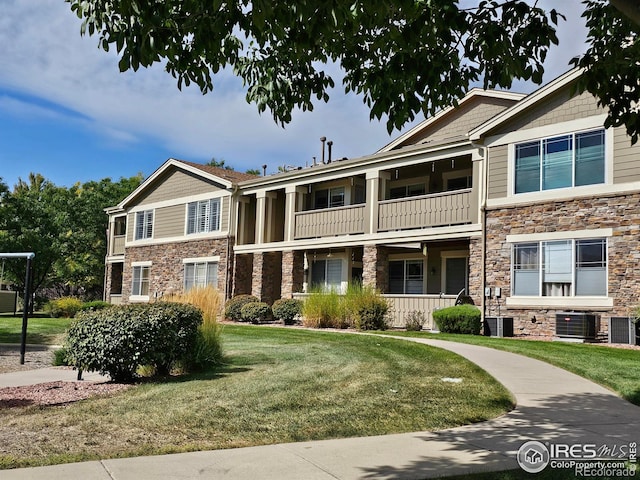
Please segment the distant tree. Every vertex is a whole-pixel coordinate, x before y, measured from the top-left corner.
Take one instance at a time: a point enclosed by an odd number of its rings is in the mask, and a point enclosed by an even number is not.
[[[234,167],[227,165],[225,159],[221,159],[219,160],[214,157],[211,160],[205,164],[206,165],[224,169],[227,170],[234,170]]]
[[[98,297],[102,290],[106,244],[107,217],[104,211],[106,207],[116,205],[141,183],[142,176],[121,179],[116,183],[107,178],[97,182],[77,184],[70,188],[56,186],[41,175],[31,173],[28,182],[20,179],[12,192],[0,183],[0,252],[32,252],[36,253],[32,288],[35,293],[43,288],[51,289],[61,295],[82,293],[90,297]],[[24,287],[24,261],[6,260],[5,276],[21,291]]]
[[[249,174],[259,176],[262,174],[262,171],[258,169],[249,169],[245,171],[247,172],[245,173]]]

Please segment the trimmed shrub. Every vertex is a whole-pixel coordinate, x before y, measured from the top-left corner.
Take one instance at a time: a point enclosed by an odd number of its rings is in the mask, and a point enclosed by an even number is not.
[[[458,305],[433,311],[433,317],[440,331],[444,333],[455,333],[479,335],[481,327],[481,312],[477,307],[470,305]]]
[[[82,301],[75,297],[63,297],[49,301],[45,306],[45,312],[53,318],[57,318],[61,317],[70,318],[74,317],[77,312],[80,311],[83,305]]]
[[[250,322],[256,324],[265,321],[269,320],[271,317],[271,307],[267,304],[263,302],[250,302],[242,305],[241,312],[242,320],[246,322]]]
[[[172,365],[186,359],[196,342],[198,328],[202,321],[202,314],[195,306],[183,304],[161,302],[153,304],[124,305],[96,311],[86,311],[78,314],[78,318],[70,326],[65,347],[68,351],[67,358],[70,365],[83,370],[96,371],[109,375],[113,381],[126,382],[134,380],[137,367],[144,365],[152,365],[161,373],[168,372]]]
[[[94,301],[92,301],[83,303],[80,309],[80,311],[90,310],[93,311],[111,307],[112,306],[110,303],[98,300]]]
[[[65,347],[54,350],[53,355],[54,353],[53,364],[55,366],[65,366],[69,365],[67,360],[67,356],[68,354],[67,350]]]
[[[275,301],[272,307],[272,311],[274,319],[281,320],[286,325],[292,325],[295,323],[295,319],[301,314],[302,308],[302,301],[295,299],[280,299]]]
[[[406,331],[421,331],[423,327],[426,320],[423,312],[419,311],[410,311],[405,318],[405,327]]]
[[[226,319],[236,321],[243,321],[242,316],[241,310],[244,305],[248,303],[257,302],[261,302],[257,297],[250,295],[239,295],[232,298],[226,302],[225,307],[224,315]]]

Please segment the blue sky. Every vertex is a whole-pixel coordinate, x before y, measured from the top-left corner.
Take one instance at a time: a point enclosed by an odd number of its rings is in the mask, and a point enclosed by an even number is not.
[[[325,136],[334,142],[334,157],[355,157],[372,153],[390,141],[384,122],[369,122],[369,113],[359,97],[343,95],[338,87],[328,104],[318,104],[313,112],[296,112],[292,122],[283,129],[274,123],[269,113],[259,115],[255,106],[246,103],[241,82],[226,72],[214,78],[216,89],[203,97],[195,87],[179,91],[173,78],[158,65],[138,72],[119,73],[116,55],[97,49],[97,37],[80,37],[80,22],[63,0],[2,0],[0,23],[0,176],[9,187],[34,171],[61,186],[109,177],[116,179],[142,173],[147,177],[170,156],[201,163],[217,157],[241,171],[267,164],[270,173],[280,165],[305,165],[321,153],[319,138]],[[579,0],[566,0],[561,3],[546,0],[539,3],[558,7],[568,18],[559,30],[560,46],[552,50],[547,60],[545,82],[568,70],[569,59],[583,51],[585,35]],[[534,85],[516,84],[514,90],[525,92],[534,90]]]

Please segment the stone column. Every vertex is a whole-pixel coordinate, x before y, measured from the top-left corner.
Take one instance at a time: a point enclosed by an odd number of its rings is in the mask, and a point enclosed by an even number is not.
[[[253,253],[253,268],[251,284],[251,293],[262,301],[271,304],[276,300],[280,298],[281,291],[282,269],[282,252],[266,252],[262,253]]]
[[[295,293],[302,292],[304,280],[304,255],[303,251],[285,251],[282,255],[282,289],[281,294],[282,298],[292,298],[294,292]]]
[[[387,292],[388,288],[388,253],[386,247],[374,245],[365,245],[363,255],[363,284],[372,286],[383,293]]]

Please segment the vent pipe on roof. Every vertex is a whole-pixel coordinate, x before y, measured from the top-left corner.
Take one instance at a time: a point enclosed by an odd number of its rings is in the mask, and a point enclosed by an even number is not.
[[[264,165],[262,165],[263,172],[263,176],[266,176],[266,172],[267,166],[265,163]]]
[[[328,150],[328,162],[326,163],[331,163],[332,159],[332,149],[333,141],[329,141],[327,142]]]
[[[316,157],[314,156],[311,158],[313,159],[313,163],[312,166],[316,166],[317,162],[316,164]]]
[[[327,137],[323,136],[319,138],[322,144],[322,153],[321,160],[322,164],[325,164],[325,144],[326,138]]]

